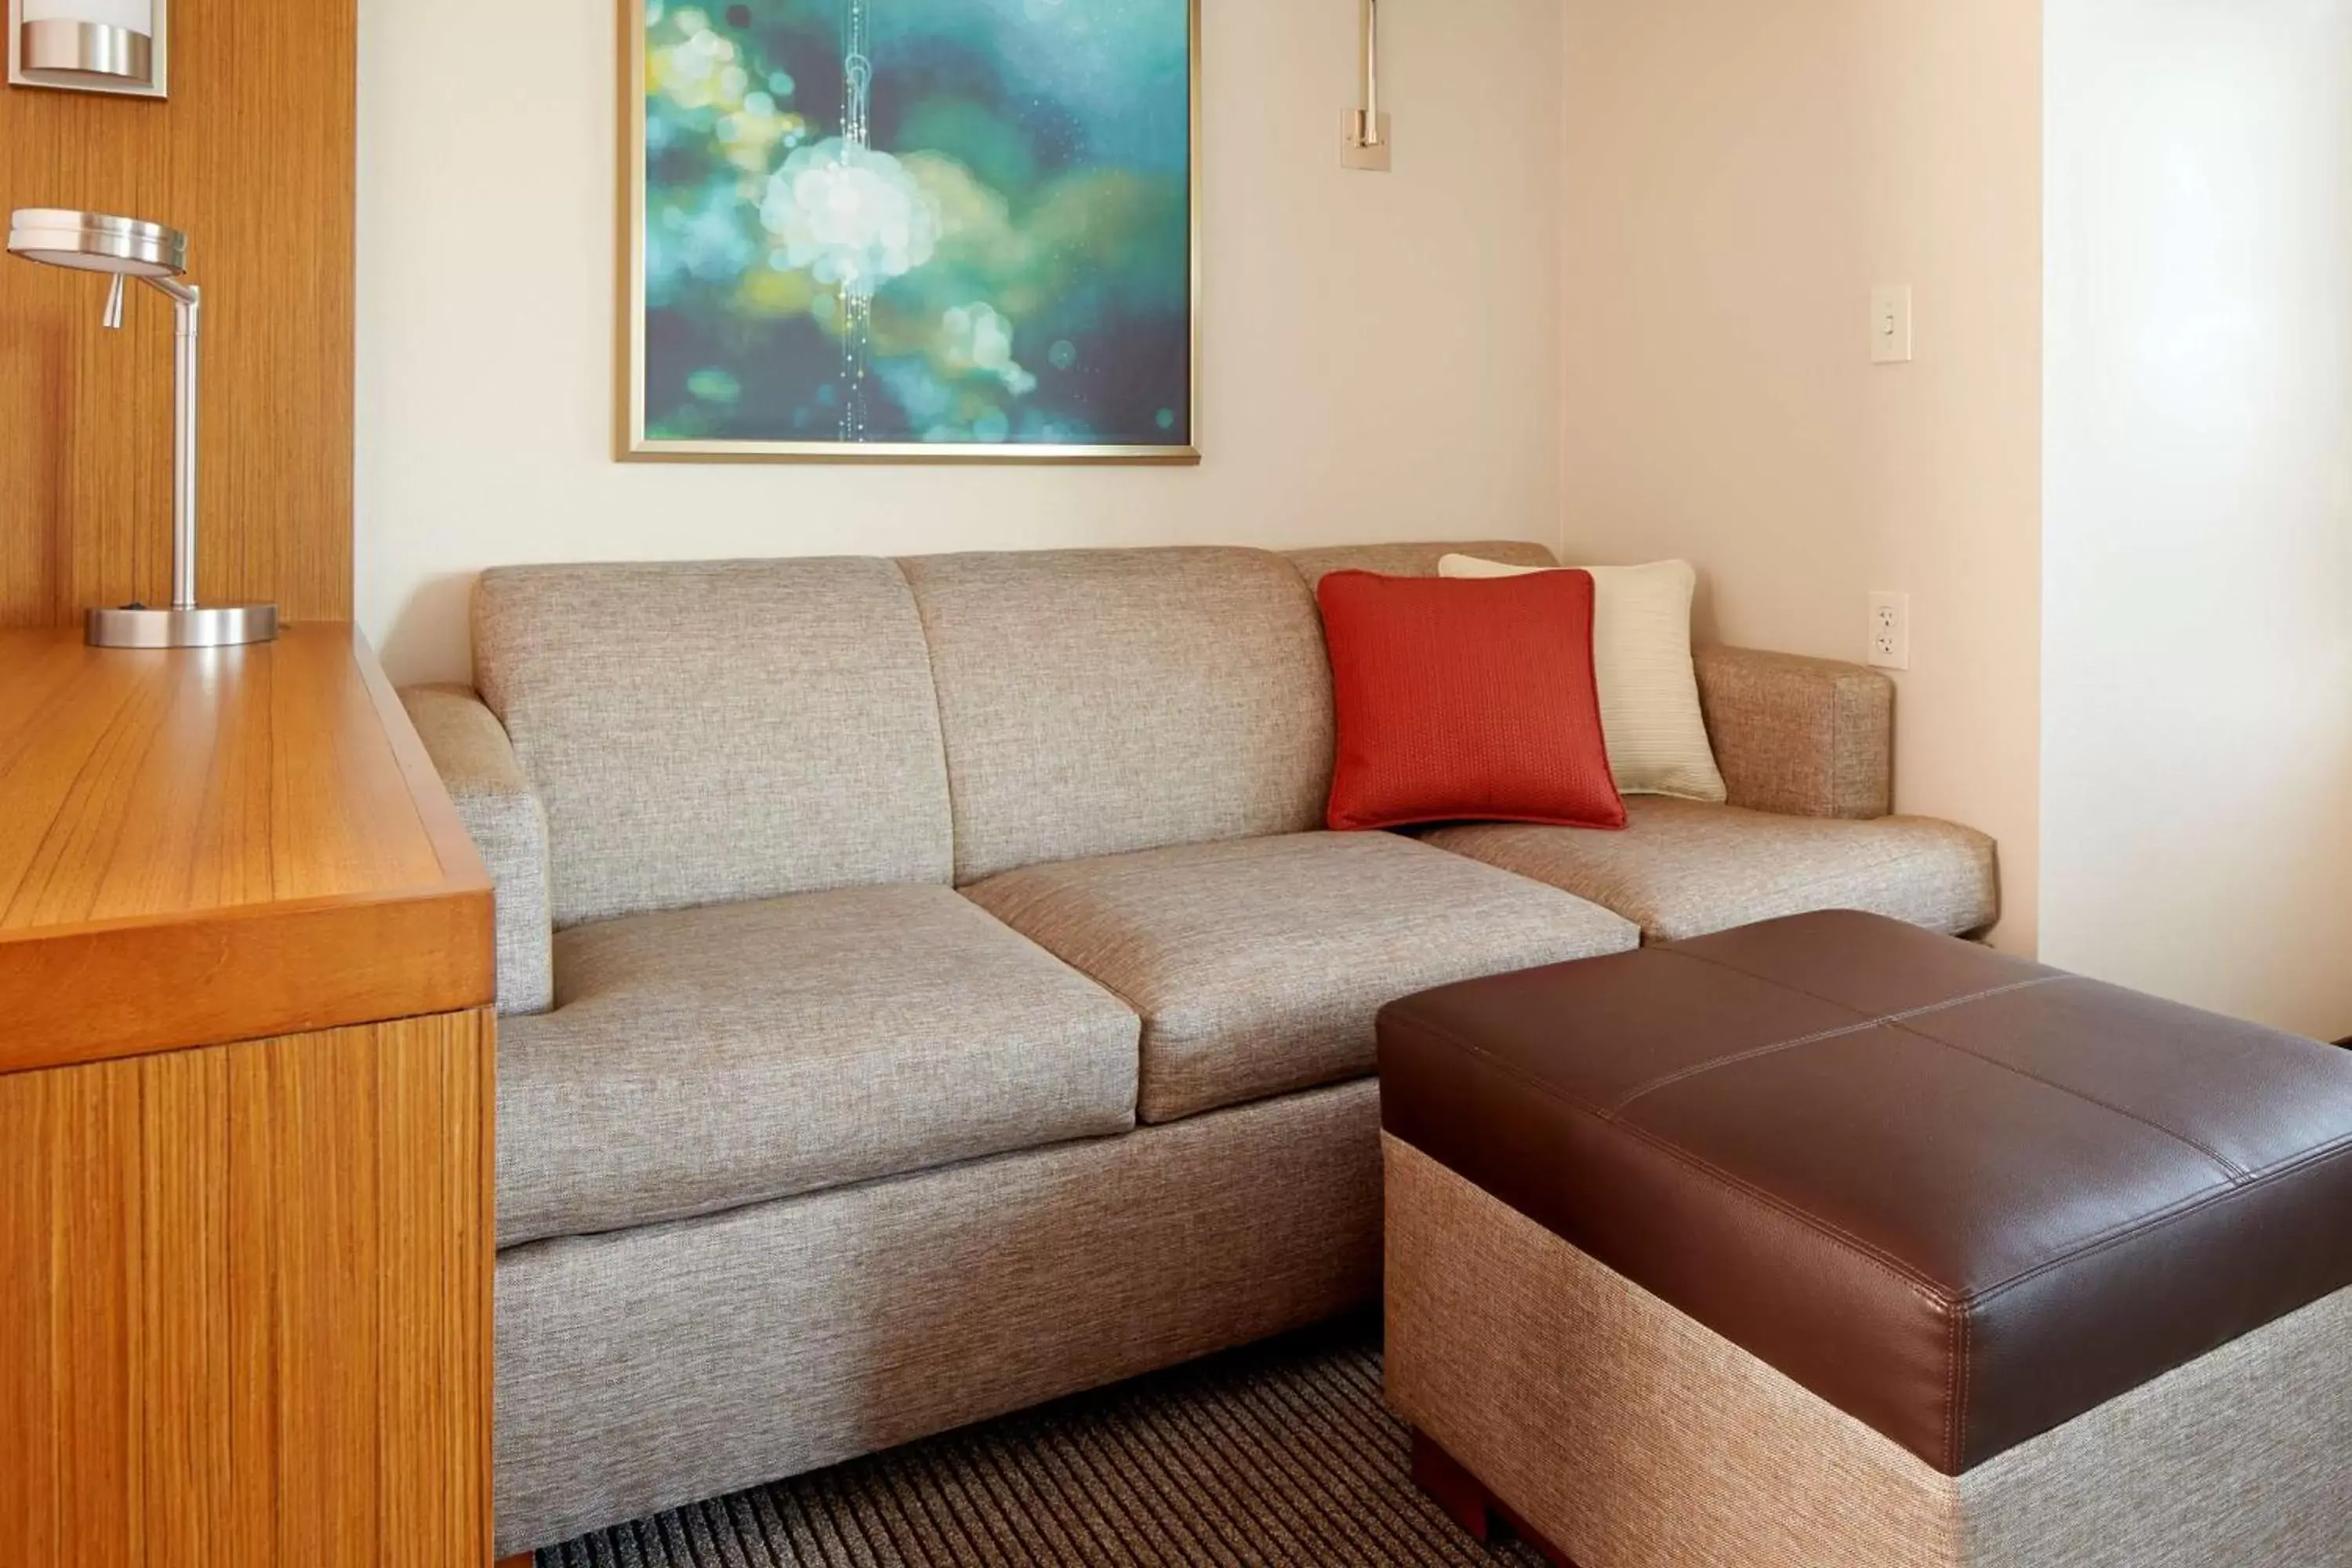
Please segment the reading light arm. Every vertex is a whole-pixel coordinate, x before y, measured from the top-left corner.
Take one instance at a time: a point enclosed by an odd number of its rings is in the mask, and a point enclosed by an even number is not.
[[[1360,107],[1346,114],[1343,133],[1342,164],[1347,168],[1383,173],[1391,168],[1391,140],[1388,116],[1381,107],[1380,66],[1380,0],[1360,0],[1361,15]]]

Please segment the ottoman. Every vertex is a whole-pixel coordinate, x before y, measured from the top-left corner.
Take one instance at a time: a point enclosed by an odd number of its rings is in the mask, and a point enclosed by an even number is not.
[[[1832,912],[1427,992],[1387,1007],[1379,1022],[1387,1213],[1387,1391],[1417,1434],[1416,1474],[1468,1525],[1500,1512],[1558,1560],[1591,1568],[2161,1568],[2352,1563],[2352,1053],[2180,1007],[1872,916]]]

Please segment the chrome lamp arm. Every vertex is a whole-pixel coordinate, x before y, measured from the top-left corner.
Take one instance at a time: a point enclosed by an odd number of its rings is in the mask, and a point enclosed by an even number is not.
[[[173,300],[174,310],[174,430],[173,478],[173,608],[192,611],[198,605],[197,582],[198,532],[197,506],[201,289],[173,278],[147,278],[143,281]]]

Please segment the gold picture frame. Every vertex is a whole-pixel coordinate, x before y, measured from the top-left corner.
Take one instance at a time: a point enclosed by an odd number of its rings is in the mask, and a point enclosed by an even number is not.
[[[1189,114],[1185,441],[1180,445],[1054,445],[1034,442],[983,443],[975,441],[878,442],[656,438],[646,432],[647,13],[646,0],[618,0],[619,52],[619,291],[616,344],[615,458],[626,462],[979,463],[1184,466],[1201,462],[1202,206],[1202,23],[1200,0],[1187,0]]]

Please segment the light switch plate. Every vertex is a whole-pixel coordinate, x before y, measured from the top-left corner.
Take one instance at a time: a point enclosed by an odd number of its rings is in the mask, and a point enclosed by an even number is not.
[[[1909,669],[1909,601],[1907,594],[1874,591],[1869,595],[1869,618],[1866,663],[1873,667],[1895,670]]]
[[[1905,285],[1885,285],[1873,289],[1871,299],[1871,357],[1874,363],[1908,363],[1914,359],[1913,305],[1911,287]]]

